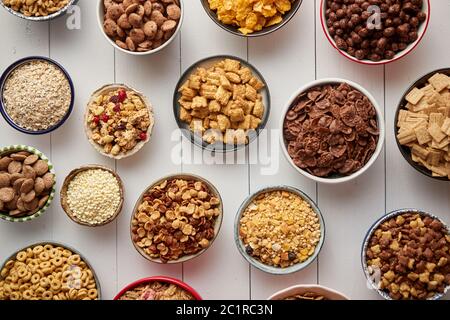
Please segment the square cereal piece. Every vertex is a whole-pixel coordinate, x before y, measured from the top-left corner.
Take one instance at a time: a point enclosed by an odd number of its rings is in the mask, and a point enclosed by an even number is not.
[[[235,73],[239,71],[240,69],[240,62],[236,60],[232,59],[226,59],[224,64],[224,68],[226,72],[235,72]]]
[[[450,145],[450,141],[448,137],[446,137],[439,143],[438,143],[433,140],[431,146],[432,148],[440,150],[447,152],[448,148],[449,143]]]
[[[230,82],[226,76],[225,75],[221,75],[220,78],[220,83],[221,87],[222,87],[227,90],[230,91],[234,90],[233,89],[233,88]]]
[[[428,81],[435,89],[438,93],[439,92],[441,91],[449,86],[450,86],[450,77],[447,76],[447,75],[439,73],[437,73],[431,77]]]
[[[417,156],[425,160],[426,160],[430,152],[430,151],[425,148],[422,147],[416,144],[414,144],[411,150],[412,154]]]
[[[244,84],[250,81],[252,77],[253,77],[252,72],[248,67],[246,67],[239,70],[238,74],[239,74],[241,79]]]
[[[444,115],[440,113],[430,113],[429,118],[429,124],[435,123],[439,126],[441,127],[443,125],[444,119]]]
[[[216,112],[220,112],[221,108],[221,105],[215,100],[211,100],[209,103],[208,107],[209,111],[214,113]]]
[[[208,105],[207,99],[205,97],[201,96],[195,96],[192,102],[191,108],[195,110],[198,109],[206,108]]]
[[[198,75],[197,75],[194,74],[189,77],[189,86],[191,89],[200,90],[201,85],[202,81],[201,82],[201,77]]]
[[[404,109],[401,109],[399,112],[398,116],[397,127],[400,127],[402,123],[406,120],[408,113],[408,111]]]
[[[440,143],[447,135],[441,131],[440,126],[436,123],[431,123],[428,128],[428,132],[436,142]]]
[[[263,117],[264,113],[264,106],[262,102],[263,101],[257,100],[253,108],[253,115],[256,117],[261,119]]]
[[[417,88],[415,88],[410,92],[409,92],[405,98],[406,100],[407,101],[413,105],[415,105],[424,97],[425,93]]]
[[[449,132],[450,126],[450,119],[448,116],[444,121],[442,125],[441,126],[441,130],[448,135],[450,135],[446,133]]]
[[[217,91],[215,95],[215,100],[216,100],[223,106],[227,105],[232,95],[232,93],[226,90],[221,86],[220,86]]]
[[[249,82],[249,84],[253,87],[258,91],[262,89],[263,87],[264,89],[264,85],[262,81],[261,81],[257,78],[256,77],[252,77]]]
[[[441,161],[443,154],[441,151],[434,150],[430,150],[427,160],[427,163],[432,166],[436,166],[439,165],[440,160]]]
[[[233,100],[241,99],[245,99],[245,85],[234,85],[233,88]]]
[[[246,86],[246,90],[245,95],[246,99],[247,99],[254,102],[257,100],[257,92],[255,88],[248,84]]]
[[[431,136],[428,132],[426,127],[420,127],[415,129],[415,133],[417,138],[417,140],[420,145],[424,145],[427,144],[432,141],[432,137]]]
[[[405,131],[398,134],[397,137],[401,145],[405,145],[409,143],[415,142],[417,139],[414,131],[412,130],[408,130],[410,131]]]

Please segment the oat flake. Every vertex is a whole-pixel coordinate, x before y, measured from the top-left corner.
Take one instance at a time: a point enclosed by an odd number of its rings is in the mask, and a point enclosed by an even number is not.
[[[5,83],[3,94],[3,98],[6,112],[17,125],[25,129],[33,131],[39,131],[48,129],[59,123],[67,113],[71,102],[71,89],[68,80],[62,71],[55,65],[46,61],[36,60],[22,65],[12,71]]]

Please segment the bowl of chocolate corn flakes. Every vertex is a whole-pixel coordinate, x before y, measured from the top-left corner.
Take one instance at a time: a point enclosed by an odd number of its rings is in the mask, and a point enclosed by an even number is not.
[[[120,291],[114,299],[115,300],[179,300],[177,301],[186,300],[202,300],[201,296],[191,287],[185,283],[177,279],[163,276],[155,276],[138,280],[128,285]]]
[[[268,300],[273,300],[302,301],[312,301],[335,300],[349,300],[349,298],[343,294],[339,292],[329,288],[319,285],[296,285],[277,292],[268,298]]]
[[[303,1],[299,0],[233,0],[229,1],[223,0],[201,0],[203,7],[210,18],[219,26],[223,29],[235,35],[246,37],[256,37],[266,35],[280,29],[290,21],[299,9]]]
[[[280,125],[282,129],[280,137],[282,150],[288,161],[300,174],[317,182],[333,184],[345,182],[352,180],[364,173],[373,165],[380,154],[383,147],[385,134],[383,114],[380,107],[375,99],[368,91],[358,84],[347,80],[331,78],[314,81],[306,85],[295,93],[288,102],[282,115]]]
[[[414,169],[427,176],[439,180],[448,181],[450,177],[450,68],[447,68],[433,71],[425,75],[413,83],[406,91],[399,104],[395,119],[395,125],[396,141],[399,149],[403,157]]]
[[[266,81],[256,68],[244,60],[234,56],[220,55],[206,58],[197,62],[187,69],[178,82],[174,93],[173,104],[175,119],[184,136],[194,144],[206,150],[218,152],[226,152],[235,151],[247,145],[256,140],[266,124],[270,113],[270,93]]]

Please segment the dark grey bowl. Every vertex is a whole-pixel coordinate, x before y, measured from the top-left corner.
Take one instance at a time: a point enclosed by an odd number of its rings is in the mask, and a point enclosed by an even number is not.
[[[364,274],[367,280],[367,282],[371,287],[374,290],[382,297],[387,300],[392,300],[392,299],[387,292],[378,288],[376,283],[372,280],[372,276],[367,263],[367,259],[366,254],[369,244],[370,239],[378,227],[386,221],[390,219],[406,213],[414,213],[419,214],[424,217],[428,216],[434,219],[438,219],[445,227],[448,233],[450,232],[449,228],[440,218],[436,216],[421,210],[415,209],[400,209],[391,212],[378,219],[370,228],[367,233],[363,242],[361,250],[361,262]],[[450,286],[447,286],[443,294],[438,294],[428,300],[438,300],[445,296],[449,290]]]
[[[411,155],[411,151],[409,147],[401,145],[398,140],[397,136],[398,132],[398,128],[397,125],[399,113],[401,109],[405,109],[407,102],[405,98],[410,91],[416,87],[422,87],[426,85],[429,78],[436,73],[442,73],[450,76],[450,68],[443,68],[431,72],[423,76],[417,80],[406,90],[401,99],[398,105],[394,120],[394,127],[395,139],[398,147],[404,159],[415,169],[419,172],[428,177],[438,180],[445,181],[449,181],[448,177],[434,177],[431,171],[417,163],[413,161]]]
[[[290,11],[283,15],[283,21],[279,24],[268,27],[250,34],[245,35],[238,31],[239,28],[235,26],[223,24],[218,18],[216,12],[210,9],[209,5],[208,0],[200,0],[206,12],[213,21],[219,26],[223,29],[235,35],[245,37],[257,37],[266,35],[271,33],[281,28],[289,22],[296,13],[302,4],[303,0],[292,0],[292,7]]]
[[[233,152],[244,148],[257,139],[260,133],[266,126],[270,112],[271,104],[270,92],[267,83],[259,71],[252,65],[248,62],[238,57],[227,55],[219,55],[217,56],[212,56],[201,60],[195,63],[185,71],[176,85],[173,97],[173,108],[175,119],[184,136],[191,141],[194,145],[198,146],[207,151],[222,153]],[[224,59],[229,59],[238,60],[242,65],[247,67],[252,71],[253,75],[259,79],[265,86],[260,93],[262,95],[264,107],[264,112],[261,123],[257,129],[248,132],[248,143],[239,145],[231,144],[226,144],[221,142],[210,144],[203,140],[201,136],[191,131],[188,124],[180,120],[180,107],[178,101],[182,95],[177,91],[195,70],[200,67],[207,68]]]

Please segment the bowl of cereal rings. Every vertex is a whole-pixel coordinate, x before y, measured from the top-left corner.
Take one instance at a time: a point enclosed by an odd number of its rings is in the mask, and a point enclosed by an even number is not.
[[[27,246],[15,252],[2,264],[0,274],[0,300],[100,300],[101,296],[101,290],[99,281],[93,269],[85,257],[81,255],[78,251],[63,244],[51,241],[46,241]]]
[[[235,35],[246,37],[253,37],[264,36],[280,29],[288,23],[294,16],[302,4],[303,0],[272,0],[260,1],[256,3],[252,0],[247,0],[239,1],[235,0],[231,1],[219,0],[200,0],[208,16],[219,26],[223,29]],[[228,8],[231,3],[232,9]]]

